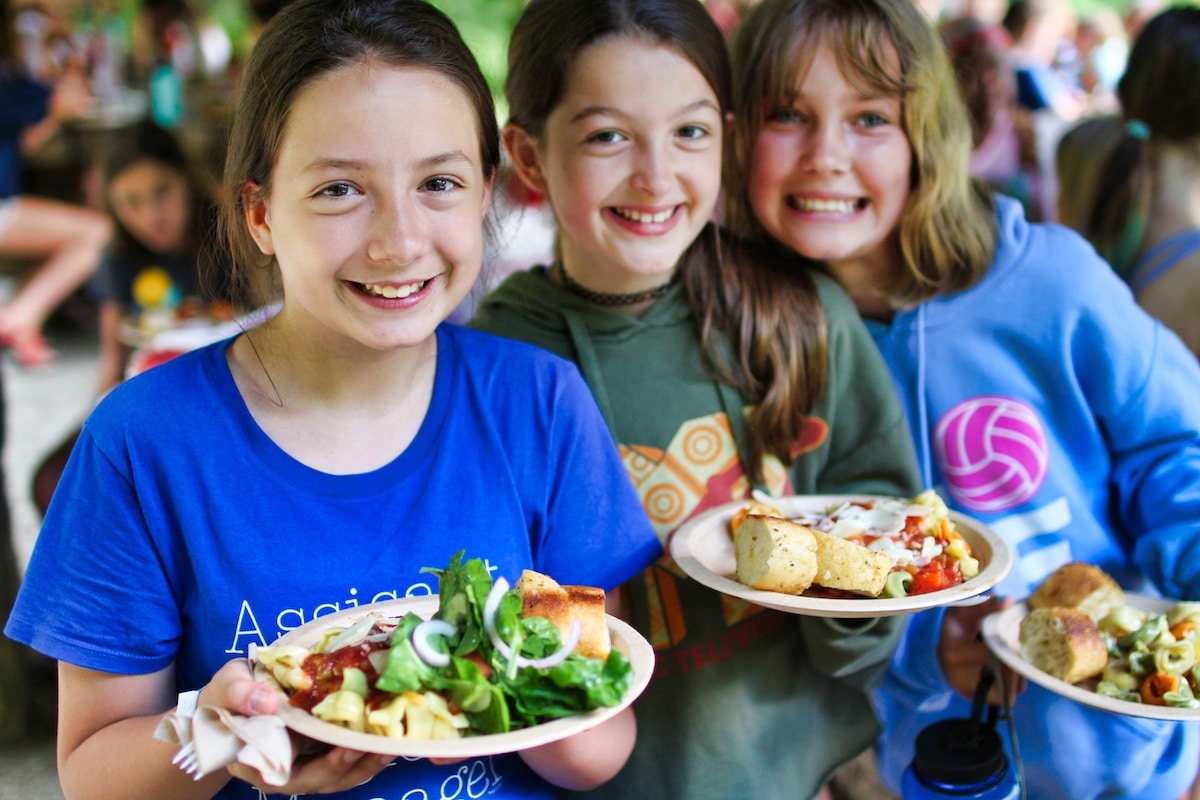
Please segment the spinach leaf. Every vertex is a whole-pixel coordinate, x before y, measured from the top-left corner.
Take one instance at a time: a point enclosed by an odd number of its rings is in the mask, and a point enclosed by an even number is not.
[[[620,652],[613,650],[606,660],[592,659],[573,653],[552,668],[518,667],[515,658],[507,658],[494,647],[484,625],[484,609],[493,581],[482,559],[463,560],[464,551],[457,552],[445,569],[426,568],[421,571],[439,576],[439,608],[434,617],[451,623],[458,631],[449,641],[452,657],[448,666],[434,669],[418,657],[411,643],[411,632],[421,620],[412,614],[406,616],[393,634],[391,651],[376,688],[395,693],[432,690],[442,693],[468,716],[472,735],[498,733],[534,726],[541,722],[582,713],[600,707],[617,705],[632,683],[632,666]],[[521,617],[522,601],[515,591],[509,589],[500,600],[493,623],[498,637],[510,647],[513,654],[532,659],[544,658],[561,648],[561,635],[554,623],[542,617]]]
[[[391,642],[385,667],[375,685],[378,689],[396,694],[412,691],[419,691],[436,677],[436,671],[418,656],[412,644],[411,638],[412,632],[423,620],[418,616],[410,612],[403,617],[391,635]]]

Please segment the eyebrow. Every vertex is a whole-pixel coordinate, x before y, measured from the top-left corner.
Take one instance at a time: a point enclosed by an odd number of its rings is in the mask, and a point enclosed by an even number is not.
[[[415,165],[419,170],[431,169],[454,163],[473,164],[472,159],[459,149],[438,153],[420,160]],[[362,160],[347,158],[317,158],[308,164],[304,171],[311,171],[323,169],[350,170],[360,170],[365,168],[368,162]]]
[[[606,115],[623,116],[624,114],[618,109],[612,107],[600,105],[593,105],[582,109],[570,118],[569,123],[573,124],[581,121],[591,116]],[[674,114],[679,115],[684,115],[707,108],[720,114],[720,110],[716,104],[708,99],[701,99],[679,109]]]

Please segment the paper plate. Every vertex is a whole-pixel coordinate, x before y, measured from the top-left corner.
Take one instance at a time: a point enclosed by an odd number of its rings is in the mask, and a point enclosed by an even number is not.
[[[471,758],[519,751],[556,741],[595,727],[630,705],[645,689],[653,672],[654,656],[652,647],[635,629],[616,617],[606,616],[613,648],[627,657],[633,668],[632,683],[618,706],[601,708],[579,715],[546,722],[532,727],[500,734],[478,735],[449,740],[405,740],[352,730],[318,719],[306,711],[290,705],[283,690],[268,669],[260,664],[255,664],[255,678],[274,687],[282,695],[278,713],[289,729],[317,741],[363,752],[412,757],[443,758]],[[438,596],[424,596],[365,605],[319,618],[284,635],[274,643],[312,647],[329,628],[346,628],[367,614],[377,614],[385,618],[401,617],[410,611],[427,620],[438,609]]]
[[[1164,720],[1200,720],[1200,710],[1159,706],[1137,703],[1097,694],[1092,686],[1085,684],[1069,684],[1043,672],[1022,656],[1020,651],[1019,628],[1021,622],[1030,610],[1026,603],[1020,603],[984,618],[982,625],[983,638],[989,649],[1002,663],[1030,681],[1046,689],[1085,705],[1118,714]],[[1160,613],[1174,605],[1176,601],[1143,595],[1126,594],[1126,604],[1135,608],[1153,613]]]
[[[735,512],[747,503],[740,501],[723,505],[702,513],[680,527],[669,542],[672,558],[689,577],[720,592],[766,607],[796,614],[847,618],[887,616],[917,611],[932,607],[970,602],[1000,582],[1012,568],[1012,550],[996,533],[979,521],[951,510],[950,517],[980,563],[980,571],[975,577],[956,586],[933,592],[899,598],[867,598],[833,599],[756,590],[737,581],[734,545],[727,527]],[[884,499],[865,495],[805,495],[770,499],[769,503],[786,515],[798,515],[804,512],[821,512],[846,502],[860,502]]]

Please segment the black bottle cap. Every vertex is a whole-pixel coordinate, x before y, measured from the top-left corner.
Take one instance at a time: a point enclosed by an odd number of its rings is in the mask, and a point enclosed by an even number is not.
[[[948,719],[930,725],[921,731],[916,740],[913,769],[917,776],[931,782],[949,786],[976,786],[1000,778],[1008,767],[1000,736],[992,728],[970,719]]]

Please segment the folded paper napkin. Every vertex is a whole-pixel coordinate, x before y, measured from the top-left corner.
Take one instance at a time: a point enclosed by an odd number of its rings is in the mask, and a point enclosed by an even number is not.
[[[285,784],[289,778],[293,755],[290,737],[282,719],[273,715],[247,717],[234,714],[223,708],[201,706],[192,714],[174,712],[167,714],[160,722],[153,736],[159,740],[179,745],[181,750],[190,746],[194,749],[195,769],[191,772],[197,780],[236,761],[257,770],[268,785],[277,786]]]

